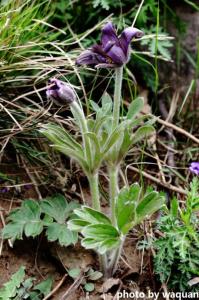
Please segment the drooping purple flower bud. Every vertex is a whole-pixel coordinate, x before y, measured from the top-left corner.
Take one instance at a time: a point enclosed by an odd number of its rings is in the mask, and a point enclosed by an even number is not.
[[[77,59],[76,62],[77,65],[92,65],[96,67],[104,67],[113,68],[121,66],[127,63],[130,57],[130,45],[131,41],[134,37],[139,38],[143,36],[143,32],[133,27],[129,27],[124,30],[118,38],[115,28],[111,22],[108,22],[102,29],[101,41],[101,45],[93,45],[90,49],[83,51]]]
[[[60,105],[64,105],[69,104],[74,101],[76,100],[76,95],[74,91],[70,85],[66,83],[55,78],[49,80],[49,84],[47,88],[46,94],[48,99],[53,100],[56,104]]]
[[[199,176],[199,162],[192,162],[189,168],[190,171],[194,174]]]

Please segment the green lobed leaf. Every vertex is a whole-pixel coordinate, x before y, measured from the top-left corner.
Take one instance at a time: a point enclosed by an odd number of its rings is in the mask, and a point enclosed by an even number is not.
[[[171,206],[170,210],[173,217],[176,218],[178,215],[178,209],[179,207],[177,198],[174,197],[171,202]]]
[[[52,146],[57,150],[65,155],[70,157],[79,163],[81,167],[82,167],[84,171],[87,171],[89,169],[87,161],[85,160],[83,151],[81,148],[81,151],[74,151],[74,150],[69,148],[69,147],[57,145]]]
[[[102,255],[106,253],[106,252],[119,247],[120,243],[121,242],[119,238],[110,238],[106,239],[100,243],[97,249],[98,252]]]
[[[137,130],[133,136],[132,140],[133,144],[137,143],[138,142],[155,132],[155,130],[153,126],[149,125],[145,125],[141,127],[137,129]]]
[[[134,100],[133,100],[129,106],[127,115],[127,119],[132,119],[130,120],[134,119],[137,114],[142,110],[144,105],[144,101],[143,97],[139,97]]]
[[[59,194],[57,194],[55,195],[47,198],[41,201],[40,204],[42,212],[46,214],[51,217],[59,223],[63,225],[73,211],[74,209],[78,207],[78,205],[76,202],[72,202],[68,203],[63,195]]]
[[[96,240],[91,238],[83,238],[81,241],[81,245],[86,249],[97,249],[99,246],[101,242],[101,241]]]
[[[102,96],[102,100],[101,98],[102,103],[102,107],[103,107],[108,104],[109,105],[110,105],[112,109],[113,102],[111,97],[106,91]]]
[[[102,241],[106,239],[118,237],[120,236],[119,233],[116,228],[109,224],[95,224],[93,225],[89,225],[85,227],[82,231],[82,234],[87,238],[95,238],[97,242],[98,241]]]
[[[94,291],[95,285],[92,283],[87,283],[84,285],[84,289],[88,292],[90,292]]]
[[[81,269],[79,268],[75,268],[68,270],[68,275],[74,279],[75,279],[80,275]]]
[[[109,218],[104,214],[98,211],[86,206],[84,206],[80,209],[75,209],[74,212],[79,218],[83,220],[92,224],[104,223],[105,224],[111,224],[111,222]]]
[[[23,281],[25,276],[25,267],[23,266],[21,266],[19,270],[14,274],[12,275],[10,280],[8,281],[10,282],[5,283],[3,288],[0,289],[0,300],[11,300],[11,298],[15,297],[16,293],[17,293],[17,289],[19,288]]]
[[[53,241],[51,242],[58,240],[59,244],[62,246],[69,246],[69,245],[77,243],[78,239],[78,236],[76,232],[72,232],[72,231],[68,229],[66,224],[59,224],[54,222],[47,227],[46,231],[46,235],[49,241]]]
[[[17,239],[22,239],[24,233],[27,237],[31,236],[34,237],[40,234],[43,229],[46,229],[46,234],[49,241],[57,241],[63,246],[67,246],[71,244],[75,244],[78,239],[77,233],[72,231],[68,229],[66,222],[71,217],[73,212],[75,208],[80,207],[76,202],[72,202],[68,203],[62,195],[55,195],[39,202],[32,200],[26,200],[22,203],[21,207],[16,209],[11,212],[8,218],[9,222],[2,231],[2,237],[8,239],[10,238],[14,240]]]
[[[24,228],[23,224],[12,222],[13,223],[9,222],[11,223],[6,224],[1,233],[1,234],[4,240],[5,239],[12,239],[13,241],[17,239],[22,239],[23,237],[23,228]]]
[[[119,141],[121,141],[122,144],[122,138],[124,130],[123,128],[118,129],[117,127],[110,136],[109,135],[103,147],[102,153],[103,152],[105,154],[109,151],[110,151],[111,148]]]
[[[99,168],[99,166],[103,156],[102,157],[100,146],[99,140],[96,134],[92,132],[89,132],[85,134],[89,137],[91,144],[92,149],[93,163],[94,166],[92,167],[95,169]]]
[[[56,145],[59,146],[66,146],[74,150],[79,151],[81,152],[82,148],[80,144],[64,129],[60,126],[55,124],[49,123],[50,124],[43,125],[43,127],[40,131],[52,142]]]
[[[130,134],[128,129],[125,129],[124,131],[124,135],[122,143],[120,147],[119,154],[118,152],[118,157],[117,161],[120,162],[127,154],[130,147],[132,143],[132,141],[131,134]]]
[[[165,198],[157,192],[154,191],[144,196],[143,200],[141,200],[136,209],[136,224],[140,223],[141,222],[147,217],[151,215],[155,212],[161,208],[165,201]]]
[[[103,277],[103,273],[102,273],[98,271],[94,271],[93,269],[89,269],[88,276],[89,280],[95,281]]]
[[[29,237],[30,236],[34,237],[38,235],[42,232],[43,228],[43,223],[41,219],[40,220],[41,212],[39,204],[39,203],[33,200],[25,200],[22,204],[20,208],[14,209],[7,218],[10,223],[7,224],[4,228],[2,232],[3,236],[3,238],[22,239],[23,232],[25,232],[25,235]]]
[[[94,238],[83,238],[81,242],[81,245],[86,249],[92,249],[98,252],[98,253],[102,255],[114,248],[116,248],[118,247],[120,243],[120,239],[119,237],[115,238],[109,238],[97,239],[96,237]]]
[[[100,109],[99,105],[94,101],[92,100],[90,100],[90,105],[91,103],[92,109],[96,112],[98,112]]]
[[[139,199],[141,187],[136,183],[129,188],[123,188],[120,192],[117,199],[116,200],[116,206],[115,210],[118,228],[122,231],[123,235],[127,233],[129,229],[129,224],[131,224],[135,218],[135,212],[136,204]]]
[[[71,219],[73,220],[69,220],[67,223],[68,230],[69,229],[75,231],[80,231],[86,226],[90,224],[90,223],[81,219]]]
[[[98,133],[98,137],[101,141],[102,137],[101,134],[103,133],[100,131],[102,128],[107,126],[107,123],[110,123],[111,119],[111,117],[109,116],[105,116],[101,118],[96,120],[95,123],[93,130],[93,133],[94,131],[97,135]]]
[[[47,296],[50,292],[52,288],[53,280],[53,279],[54,278],[50,277],[45,280],[36,285],[33,289],[34,290],[38,290],[40,293],[41,294],[45,296]]]
[[[13,298],[11,299],[15,300],[24,299],[29,299],[29,297],[31,297],[29,290],[30,292],[30,290],[33,286],[33,281],[36,279],[32,277],[30,277],[25,280],[24,280],[20,286],[17,290],[16,296]],[[35,297],[35,299],[39,299],[37,298]]]

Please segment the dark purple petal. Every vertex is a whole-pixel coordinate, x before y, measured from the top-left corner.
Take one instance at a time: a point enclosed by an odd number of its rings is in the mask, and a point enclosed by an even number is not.
[[[110,40],[110,43],[109,41],[103,49],[106,54],[114,45],[119,45],[117,44],[116,43],[112,41],[112,43]]]
[[[121,35],[119,39],[120,43],[121,46],[126,56],[127,54],[128,56],[128,49],[131,41],[135,36],[135,38],[139,38],[143,36],[145,34],[142,31],[136,28],[132,27],[129,27],[125,29],[124,30]]]
[[[92,51],[96,54],[96,59],[98,60],[98,64],[101,63],[99,64],[103,64],[107,62],[107,53],[103,50],[101,45],[95,45],[92,47]]]
[[[49,85],[47,88],[46,94],[48,98],[54,101],[58,104],[64,105],[71,102],[75,101],[76,97],[75,93],[70,85],[57,79],[53,78],[54,79],[49,80]]]
[[[190,171],[196,175],[199,175],[199,162],[192,162],[189,168]]]
[[[112,23],[113,22],[108,22],[102,29],[102,31],[101,42],[104,49],[108,47],[110,46],[108,45],[119,44],[119,42],[116,32],[115,28]]]
[[[104,57],[96,52],[96,53],[92,50],[86,50],[82,52],[76,60],[76,64],[79,65],[95,65],[99,63],[99,62],[103,62],[105,61]]]
[[[111,68],[115,68],[122,65],[127,63],[129,59],[130,43],[133,37],[141,37],[143,34],[143,32],[135,28],[131,27],[126,28],[118,39],[115,28],[111,22],[109,22],[103,27],[102,32],[101,41],[101,45],[95,45],[90,49],[85,51],[77,58],[76,63],[78,65],[92,65],[98,68],[104,67]]]
[[[125,64],[127,60],[127,58],[122,48],[115,45],[107,52],[108,59],[109,58],[110,58],[110,62],[119,66]],[[109,62],[108,60],[107,58],[107,62]]]

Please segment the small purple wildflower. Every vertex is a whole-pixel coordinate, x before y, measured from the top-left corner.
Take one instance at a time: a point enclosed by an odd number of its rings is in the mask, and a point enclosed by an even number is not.
[[[198,175],[199,177],[199,162],[192,162],[189,168],[190,171],[196,175]]]
[[[131,41],[134,37],[138,38],[142,37],[144,33],[136,28],[132,27],[125,28],[119,37],[117,36],[115,28],[111,22],[108,22],[102,29],[101,41],[101,45],[93,45],[90,49],[83,51],[77,59],[76,62],[77,65],[93,65],[96,67],[101,67],[101,68],[105,67],[112,68],[119,67],[125,64],[129,61],[130,55],[130,45]]]
[[[71,86],[68,84],[55,78],[49,80],[49,84],[47,88],[46,94],[48,99],[55,101],[56,104],[60,105],[64,105],[69,104],[74,101],[75,101],[76,97],[75,93]]]
[[[2,188],[0,189],[0,193],[7,193],[9,191],[7,187]]]
[[[32,188],[32,184],[25,184],[24,187],[24,189],[28,190]]]

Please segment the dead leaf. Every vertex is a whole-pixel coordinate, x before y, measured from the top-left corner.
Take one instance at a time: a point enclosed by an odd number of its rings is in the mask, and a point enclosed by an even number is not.
[[[199,283],[199,277],[196,277],[192,279],[187,282],[189,286],[192,286]]]
[[[113,300],[114,296],[113,298],[113,295],[109,294],[104,294],[100,296],[100,299],[105,300]]]
[[[110,278],[106,280],[103,284],[101,289],[101,293],[107,293],[113,286],[121,284],[120,283],[120,279]]]

